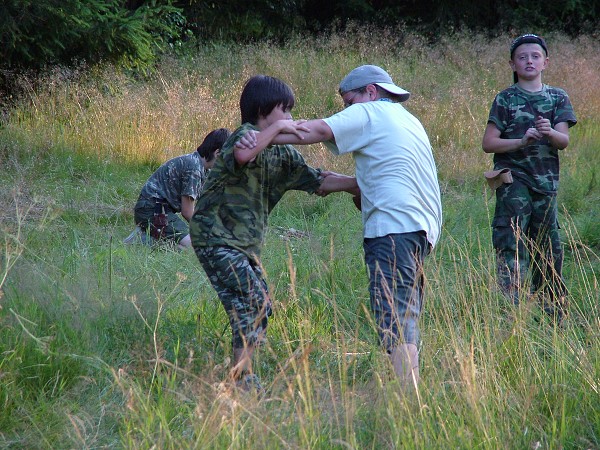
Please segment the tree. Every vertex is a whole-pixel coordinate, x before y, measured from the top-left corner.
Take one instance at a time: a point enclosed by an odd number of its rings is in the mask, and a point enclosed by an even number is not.
[[[147,69],[169,42],[179,39],[185,20],[181,9],[172,6],[170,1],[146,1],[130,10],[126,8],[120,0],[4,0],[0,6],[0,69],[6,70],[19,69],[38,69],[49,64],[67,64],[76,59],[92,63],[102,60],[112,61],[137,69]]]
[[[179,0],[175,4],[183,9],[191,31],[201,40],[226,40],[244,42],[266,39],[282,40],[292,32],[303,30],[305,23],[302,7],[306,0]]]

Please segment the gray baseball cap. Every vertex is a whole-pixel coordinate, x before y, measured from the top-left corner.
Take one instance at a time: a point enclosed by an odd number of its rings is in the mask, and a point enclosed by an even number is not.
[[[340,94],[366,86],[370,84],[374,84],[393,94],[398,96],[401,103],[409,99],[410,93],[394,84],[391,77],[385,70],[378,66],[372,65],[363,65],[354,69],[340,82],[339,89]]]

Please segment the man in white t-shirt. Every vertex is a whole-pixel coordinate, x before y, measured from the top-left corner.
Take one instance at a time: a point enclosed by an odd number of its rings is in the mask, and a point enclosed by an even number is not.
[[[421,123],[400,104],[409,98],[410,93],[394,84],[388,73],[378,66],[364,65],[353,70],[340,82],[339,91],[346,109],[328,118],[296,122],[302,138],[292,134],[280,134],[271,142],[279,144],[308,144],[323,142],[335,154],[352,153],[356,166],[356,177],[345,177],[349,190],[354,187],[360,188],[360,203],[364,228],[364,242],[365,260],[369,269],[371,307],[375,317],[381,342],[389,355],[396,374],[405,387],[417,384],[419,377],[418,346],[420,338],[418,322],[423,302],[423,262],[438,240],[441,229],[442,210],[437,171],[428,137]],[[241,145],[253,146],[258,136],[249,134]]]

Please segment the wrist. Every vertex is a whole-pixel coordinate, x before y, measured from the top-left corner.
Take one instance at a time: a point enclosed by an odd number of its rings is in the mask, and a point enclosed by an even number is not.
[[[277,128],[279,133],[280,133],[288,126],[289,122],[290,121],[285,119],[281,119],[277,121]]]

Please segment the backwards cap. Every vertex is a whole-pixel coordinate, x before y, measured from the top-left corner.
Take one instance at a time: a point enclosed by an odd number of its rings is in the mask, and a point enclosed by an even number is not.
[[[393,94],[398,96],[401,103],[409,99],[410,93],[394,84],[389,74],[383,68],[373,65],[363,65],[354,69],[340,82],[339,89],[339,93],[343,94],[350,91],[361,88],[370,84],[374,84]]]
[[[548,51],[547,46],[545,40],[541,37],[537,35],[533,34],[524,34],[524,35],[517,37],[512,43],[510,47],[510,56],[512,60],[514,52],[520,45],[529,43],[536,44],[540,45],[543,49],[547,57],[548,55]]]

